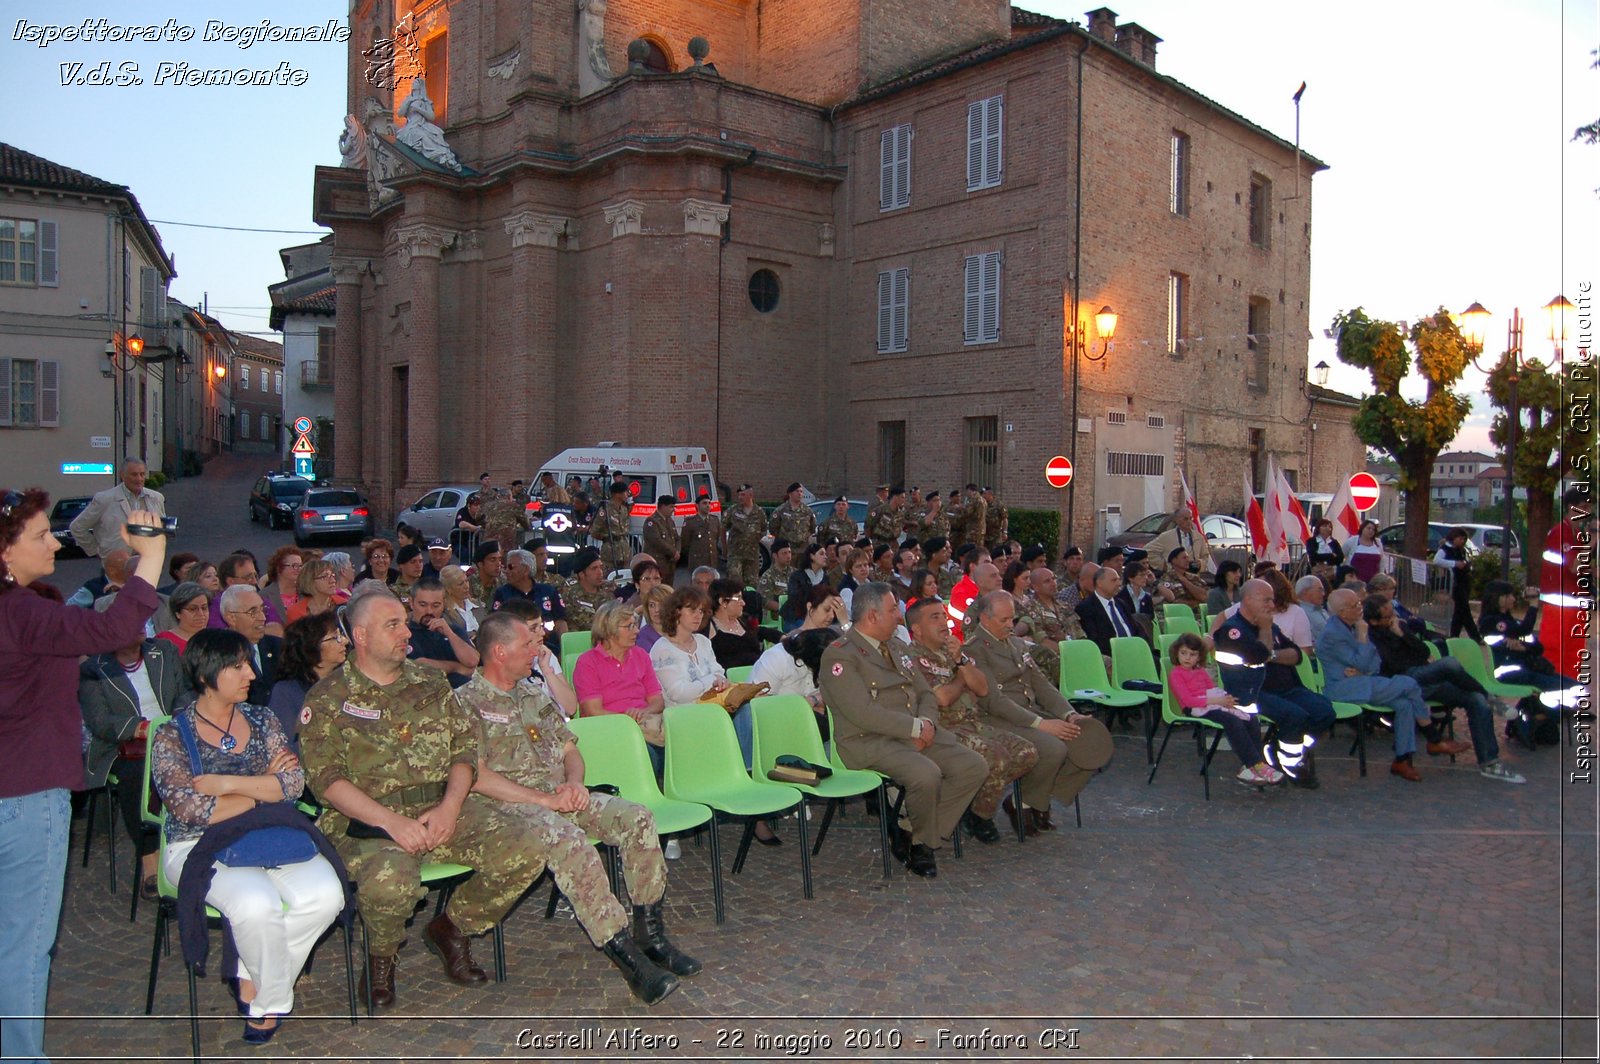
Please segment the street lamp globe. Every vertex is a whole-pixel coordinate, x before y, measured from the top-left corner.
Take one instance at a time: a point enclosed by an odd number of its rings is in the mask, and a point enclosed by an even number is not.
[[[1331,368],[1325,360],[1321,360],[1313,368],[1313,379],[1317,386],[1322,387],[1326,386]]]
[[[1548,327],[1547,334],[1559,357],[1570,335],[1568,317],[1575,308],[1563,294],[1559,294],[1543,307],[1546,314]]]
[[[1098,337],[1108,342],[1114,338],[1119,319],[1117,314],[1110,306],[1103,306],[1095,315],[1095,321]]]
[[[1474,302],[1460,314],[1462,333],[1469,347],[1476,353],[1482,351],[1488,327],[1492,314],[1478,302]]]

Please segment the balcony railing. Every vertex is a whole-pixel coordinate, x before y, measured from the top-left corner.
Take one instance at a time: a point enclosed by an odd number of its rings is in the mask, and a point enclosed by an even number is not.
[[[300,364],[300,384],[303,389],[332,388],[333,382],[332,363],[319,361],[307,361]]]

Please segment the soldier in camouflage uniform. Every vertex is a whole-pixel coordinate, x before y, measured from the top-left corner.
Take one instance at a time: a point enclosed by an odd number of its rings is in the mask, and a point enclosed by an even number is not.
[[[1032,743],[993,724],[988,719],[987,706],[979,703],[988,694],[988,684],[948,627],[942,602],[923,598],[907,609],[906,624],[912,638],[912,662],[939,699],[939,726],[950,730],[959,742],[982,756],[989,770],[961,824],[982,843],[998,842],[999,834],[992,821],[1008,784],[1032,771],[1039,757]]]
[[[791,546],[797,547],[806,545],[816,540],[817,524],[815,514],[802,500],[802,486],[798,481],[788,486],[786,501],[771,515],[767,531],[775,537],[787,540]]]
[[[575,553],[573,561],[573,576],[561,587],[561,598],[565,608],[565,617],[569,631],[590,631],[594,615],[603,604],[616,598],[615,592],[605,582],[606,569],[597,552],[587,547]]]
[[[943,498],[935,491],[927,497],[925,509],[920,519],[916,537],[925,544],[933,538],[941,538],[949,541],[951,529],[950,518],[943,505]]]
[[[864,522],[865,530],[863,534],[869,535],[879,515],[888,504],[889,485],[883,484],[877,486],[874,498],[868,507]]]
[[[492,540],[480,540],[474,554],[474,566],[469,578],[469,597],[478,602],[487,605],[503,580],[503,555],[499,542]]]
[[[501,544],[503,550],[515,549],[522,545],[523,534],[529,528],[524,503],[519,503],[502,488],[495,488],[484,503],[481,538],[495,540]]]
[[[841,495],[834,500],[834,509],[818,531],[819,542],[825,544],[830,537],[836,537],[841,545],[850,545],[860,538],[860,532],[856,523],[849,515],[848,499]]]
[[[795,573],[792,565],[793,551],[787,540],[780,537],[773,541],[771,548],[772,554],[772,563],[756,582],[755,590],[762,598],[764,609],[775,614],[779,607],[778,599],[780,595],[786,595],[790,577]]]
[[[1063,614],[1056,602],[1057,582],[1054,572],[1047,567],[1040,567],[1019,578],[1015,596],[1015,633],[1031,645],[1031,654],[1047,677],[1059,677],[1060,652],[1059,643],[1067,638],[1084,638],[1081,622],[1074,613]]]
[[[984,487],[982,495],[986,509],[983,542],[992,550],[1008,537],[1008,510],[998,499],[992,488]]]
[[[631,508],[626,484],[617,481],[610,486],[608,501],[595,515],[590,526],[590,537],[599,543],[600,556],[607,573],[627,567],[633,553],[631,531]]]
[[[958,535],[963,545],[971,543],[983,546],[986,529],[986,505],[975,484],[969,483],[966,487],[959,515],[952,511],[952,527],[959,525]]]
[[[393,1005],[395,958],[414,908],[427,894],[418,877],[424,860],[465,864],[476,870],[452,895],[447,909],[428,924],[423,937],[430,950],[441,956],[450,979],[467,985],[486,981],[486,974],[472,962],[467,936],[486,932],[495,926],[544,869],[532,832],[524,822],[467,799],[476,771],[479,743],[470,723],[455,711],[445,675],[406,659],[409,637],[405,608],[393,596],[377,591],[354,601],[344,615],[353,640],[352,660],[313,687],[302,710],[300,740],[307,783],[327,806],[318,822],[358,884],[360,911],[368,931],[369,955],[364,981],[374,1005]],[[352,825],[364,826],[380,837],[351,837]]]
[[[755,505],[753,487],[743,483],[737,492],[735,509],[727,515],[727,570],[729,578],[746,587],[754,586],[759,576],[760,542],[766,531],[767,516],[761,508]]]
[[[664,584],[673,586],[677,563],[681,555],[681,537],[674,520],[674,501],[672,495],[660,495],[657,500],[656,510],[646,519],[643,534],[643,550],[655,559],[661,571]]]
[[[902,487],[896,486],[890,490],[887,501],[867,530],[868,535],[872,538],[875,547],[898,544],[903,523],[903,506],[905,493]]]
[[[647,808],[619,797],[590,792],[584,784],[585,764],[562,714],[542,689],[528,682],[538,646],[525,623],[506,615],[487,618],[477,637],[482,666],[452,697],[478,733],[480,756],[475,793],[497,810],[528,822],[541,854],[588,935],[624,973],[634,994],[653,1005],[677,987],[677,977],[698,974],[702,965],[676,949],[665,934],[660,907],[668,879],[653,817]],[[617,848],[633,910],[630,937],[628,915],[614,895],[591,838]]]
[[[723,532],[720,518],[711,512],[711,497],[703,492],[696,502],[696,513],[686,519],[681,531],[682,550],[684,567],[691,570],[703,566],[721,570],[723,547]]]

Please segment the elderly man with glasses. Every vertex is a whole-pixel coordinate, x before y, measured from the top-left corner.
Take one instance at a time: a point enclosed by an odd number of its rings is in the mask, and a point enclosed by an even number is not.
[[[242,584],[236,584],[225,589],[219,599],[219,611],[226,626],[240,633],[251,644],[251,664],[254,675],[248,690],[247,700],[251,705],[267,706],[276,677],[277,663],[282,647],[282,638],[267,633],[267,612],[261,595],[255,588]]]

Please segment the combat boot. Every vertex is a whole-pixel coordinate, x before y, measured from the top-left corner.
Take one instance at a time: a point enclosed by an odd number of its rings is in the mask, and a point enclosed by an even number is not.
[[[603,947],[605,954],[621,972],[634,995],[648,1005],[655,1005],[676,990],[679,984],[677,977],[653,963],[639,948],[626,929],[611,938]]]
[[[666,936],[662,915],[662,903],[659,901],[651,905],[634,905],[633,910],[632,936],[635,943],[652,962],[678,976],[695,976],[703,969],[701,963],[680,951]]]

